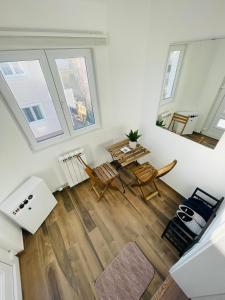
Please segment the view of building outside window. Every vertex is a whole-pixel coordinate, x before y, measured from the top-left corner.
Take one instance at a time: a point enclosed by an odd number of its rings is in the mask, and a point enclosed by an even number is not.
[[[89,86],[87,69],[84,56],[77,58],[55,59],[58,70],[63,87],[64,92],[67,104],[70,114],[74,130],[80,129],[91,125],[95,124],[95,120],[93,110]]]
[[[0,63],[0,69],[4,78],[16,100],[16,101],[24,116],[37,142],[43,141],[50,138],[63,134],[63,131],[60,123],[50,94],[39,62],[38,60],[33,60],[31,61],[19,61],[18,64],[23,71],[19,72],[16,64],[10,62],[4,63]],[[10,73],[9,70],[15,70]]]

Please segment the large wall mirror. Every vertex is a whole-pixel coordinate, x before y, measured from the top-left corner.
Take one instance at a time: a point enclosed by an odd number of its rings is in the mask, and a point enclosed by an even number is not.
[[[156,125],[210,148],[214,149],[225,130],[225,39],[214,39],[210,40],[195,41],[182,44],[174,44],[170,46],[167,61],[164,77]]]

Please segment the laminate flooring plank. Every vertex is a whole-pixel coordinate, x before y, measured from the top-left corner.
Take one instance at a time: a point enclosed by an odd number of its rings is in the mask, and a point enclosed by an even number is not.
[[[57,223],[52,223],[48,228],[49,238],[55,255],[59,266],[68,282],[72,288],[76,291],[77,291],[77,287],[76,278],[71,267],[71,262],[69,259],[68,255],[62,235],[59,227]]]

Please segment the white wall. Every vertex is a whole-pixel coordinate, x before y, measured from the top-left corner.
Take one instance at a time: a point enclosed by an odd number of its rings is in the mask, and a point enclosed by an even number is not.
[[[223,83],[225,76],[225,71],[224,73],[225,67],[224,53],[225,49],[225,39],[214,41],[216,43],[214,60],[205,82],[204,88],[201,94],[201,98],[202,108],[203,108],[202,113],[206,115],[206,119],[205,121],[209,119],[210,122],[209,115],[212,119],[214,117],[213,112],[212,116],[210,115],[212,111],[216,106],[217,110],[219,108],[217,106],[221,103],[216,103],[218,100],[218,93],[222,83]],[[211,123],[205,124],[204,122],[201,124],[205,127],[202,129],[206,130]],[[205,105],[202,104],[205,103]]]
[[[225,20],[224,16],[225,6],[225,2],[221,0],[209,1],[211,0],[173,0],[167,1],[157,0],[152,0],[149,15],[149,44],[146,61],[145,88],[143,103],[142,118],[142,125],[143,141],[152,150],[151,161],[157,166],[161,166],[176,158],[178,161],[176,168],[164,178],[171,186],[185,196],[189,196],[197,185],[215,195],[222,196],[225,192],[225,187],[224,183],[225,173],[225,136],[223,136],[215,150],[210,149],[155,126],[155,122],[157,113],[163,75],[169,44],[184,41],[203,39],[219,36],[225,36]]]
[[[96,73],[102,126],[99,130],[74,138],[41,151],[33,153],[30,149],[25,139],[5,105],[4,101],[0,97],[0,118],[1,122],[0,131],[1,140],[0,155],[0,202],[24,180],[31,175],[37,175],[45,179],[52,192],[65,182],[57,161],[58,154],[82,146],[86,151],[89,162],[95,164],[111,159],[104,148],[106,144],[111,142],[116,138],[123,138],[126,131],[131,128],[138,128],[141,108],[140,101],[143,92],[145,57],[143,53],[147,46],[147,41],[146,37],[148,28],[146,24],[147,16],[147,0],[135,1],[137,0],[112,1],[96,0],[92,1],[82,0],[47,0],[33,1],[23,0],[19,2],[11,0],[1,3],[0,18],[0,27],[19,27],[44,29],[49,28],[60,29],[102,31],[109,34],[109,44],[105,46],[96,46],[94,50]],[[8,226],[4,219],[5,227]]]
[[[195,297],[199,297],[213,295],[221,295],[225,294],[224,278],[225,266],[225,250],[224,243],[225,239],[224,232],[224,226],[223,224],[220,236],[212,237],[211,242],[202,247],[200,252],[195,253],[185,260],[186,255],[181,258],[180,261],[173,266],[170,271],[171,275],[189,298],[194,299]]]
[[[214,55],[214,45],[212,41],[201,41],[187,44],[183,61],[181,73],[174,100],[177,101],[177,109],[182,110],[192,110],[194,105],[198,104],[199,98],[205,82],[205,79],[210,69]]]
[[[52,0],[44,1],[46,0],[35,1],[23,0],[19,2],[14,0],[7,1],[2,1],[0,15],[0,27],[14,27],[16,28],[21,27],[28,28],[61,29],[82,30],[105,31],[107,19],[105,0],[68,0],[64,1],[58,0]]]
[[[198,124],[203,124],[205,120],[208,113],[204,107],[210,107],[212,103],[215,99],[215,95],[210,99],[202,99],[201,95],[205,87],[206,80],[211,69],[215,56],[215,43],[210,40],[206,41],[201,41],[192,43],[188,43],[186,48],[185,55],[180,78],[175,96],[175,111],[191,111],[199,113]],[[201,126],[196,126],[195,131],[201,131]]]
[[[143,96],[144,78],[144,73],[146,58],[147,38],[149,30],[148,25],[148,15],[150,2],[147,0],[136,1],[138,0],[108,0],[108,12],[110,43],[109,51],[110,55],[110,61],[111,79],[113,103],[117,103],[114,110],[116,118],[116,123],[119,117],[127,124],[129,128],[139,128],[140,114],[141,100]]]

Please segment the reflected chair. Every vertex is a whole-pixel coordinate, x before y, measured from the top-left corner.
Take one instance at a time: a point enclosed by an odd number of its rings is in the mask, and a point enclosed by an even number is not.
[[[183,132],[188,122],[189,118],[189,116],[185,116],[177,113],[174,113],[171,120],[169,125],[167,129],[173,132],[174,132],[175,128],[174,126],[177,122],[179,125],[179,123],[183,125],[183,126],[179,134],[182,135]]]
[[[113,190],[120,191],[118,187],[112,185],[112,183],[117,177],[120,181],[123,189],[123,193],[125,193],[125,191],[124,186],[119,174],[115,168],[109,163],[107,162],[100,165],[95,168],[91,168],[82,158],[80,153],[79,155],[78,153],[77,158],[82,165],[84,166],[85,170],[85,171],[90,178],[91,182],[91,186],[90,190],[94,190],[99,200],[104,196],[105,192],[109,189]],[[99,193],[97,189],[96,189],[96,185],[102,189]]]
[[[177,160],[174,160],[174,161],[158,170],[153,167],[152,165],[147,162],[142,164],[138,166],[132,170],[133,173],[136,178],[137,182],[136,184],[132,184],[133,188],[135,186],[139,187],[143,197],[145,200],[149,200],[157,195],[161,196],[160,195],[158,188],[155,181],[156,179],[160,178],[168,173],[174,168],[177,163]],[[151,185],[154,187],[155,191],[145,196],[142,188],[147,185]]]

